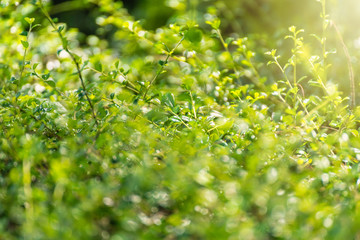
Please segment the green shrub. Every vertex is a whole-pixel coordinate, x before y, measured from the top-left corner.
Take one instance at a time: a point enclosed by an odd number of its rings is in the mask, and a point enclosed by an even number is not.
[[[350,56],[339,30],[326,13],[325,0],[316,5],[322,16],[315,22],[321,27],[320,34],[312,36],[293,25],[283,37],[284,49],[271,50],[273,36],[257,34],[242,35],[229,33],[223,28],[221,15],[211,5],[204,14],[193,10],[178,9],[168,25],[149,32],[123,8],[121,3],[109,0],[88,1],[96,11],[97,35],[86,35],[59,22],[49,15],[50,3],[39,1],[16,3],[12,1],[1,2],[0,39],[0,239],[304,239],[357,239],[359,235],[359,179],[360,141],[358,129],[360,110],[356,105],[356,88]],[[347,57],[341,66],[330,67],[339,55],[328,49],[336,43],[344,48]],[[345,94],[339,91],[337,77],[344,72],[342,77],[349,87]],[[232,23],[224,16],[226,24]]]

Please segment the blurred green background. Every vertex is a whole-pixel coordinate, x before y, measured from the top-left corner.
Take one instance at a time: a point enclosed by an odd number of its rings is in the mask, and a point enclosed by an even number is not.
[[[17,5],[14,0],[0,2],[1,32],[6,33],[0,42],[2,58],[0,76],[5,85],[4,95],[10,99],[17,99],[11,74],[18,71],[24,52],[20,41],[24,36],[18,34],[29,27],[23,17],[34,17],[42,26],[36,29],[35,38],[30,37],[31,50],[28,58],[32,64],[39,63],[37,72],[49,70],[59,89],[66,91],[66,99],[47,90],[37,94],[36,86],[38,79],[31,75],[25,79],[20,100],[26,111],[18,113],[16,108],[6,102],[2,104],[3,129],[1,146],[6,154],[0,153],[2,167],[0,195],[0,239],[24,239],[15,236],[32,232],[45,237],[36,239],[160,239],[168,232],[168,239],[225,239],[229,235],[236,239],[294,239],[355,239],[360,219],[359,173],[360,145],[358,129],[359,111],[354,116],[338,110],[341,106],[321,101],[319,117],[304,128],[293,121],[293,111],[266,111],[275,105],[271,98],[260,101],[263,96],[248,86],[232,84],[228,58],[223,57],[226,52],[205,21],[216,14],[221,20],[221,31],[224,37],[247,37],[246,54],[254,52],[253,61],[260,74],[255,79],[266,77],[269,83],[279,81],[282,77],[277,68],[265,65],[269,60],[265,52],[277,47],[282,65],[291,57],[292,40],[283,38],[289,34],[288,27],[292,25],[305,29],[303,35],[309,57],[322,54],[321,46],[311,34],[322,35],[321,5],[315,0],[243,0],[239,1],[153,0],[115,2],[108,0],[52,1],[49,7],[50,15],[67,24],[66,34],[74,51],[96,69],[84,72],[101,117],[107,124],[94,145],[93,129],[83,96],[71,59],[57,56],[61,43],[38,9],[29,4]],[[157,50],[158,42],[169,42],[173,47],[181,37],[172,29],[160,27],[174,22],[187,23],[193,21],[199,25],[199,31],[203,33],[204,47],[184,41],[183,48],[175,57],[187,57],[189,52],[198,47],[200,56],[204,63],[189,57],[191,66],[186,67],[179,61],[170,61],[167,70],[151,89],[159,104],[148,105],[141,101],[134,103],[133,94],[119,89],[99,72],[111,73],[113,62],[118,62],[125,72],[130,67],[129,80],[140,85],[153,79],[165,55]],[[327,6],[330,17],[336,23],[349,51],[356,72],[358,63],[360,4],[353,0],[329,1]],[[325,35],[328,39],[326,49],[336,48],[338,52],[329,57],[330,68],[329,80],[338,84],[341,90],[348,91],[347,63],[336,31],[330,26]],[[201,117],[193,128],[186,129],[178,119],[167,113],[167,107],[176,105],[187,120],[197,106]],[[151,38],[151,45],[127,29],[131,22],[126,10],[146,29],[156,32]],[[33,197],[18,193],[24,190],[22,159],[32,160],[33,180],[27,184],[33,188]],[[43,121],[57,127],[64,140],[50,141],[44,133]],[[245,100],[230,108],[229,90],[243,94]],[[303,84],[308,97],[320,97],[313,85]],[[180,88],[180,83],[197,82],[194,102],[191,89]],[[299,63],[297,75],[311,77],[311,70]],[[33,198],[34,212],[24,210],[23,202]],[[113,20],[106,24],[101,24],[107,17],[120,18],[125,15],[116,27]],[[70,110],[65,115],[57,104],[61,99]],[[116,102],[104,105],[103,96],[115,97]],[[102,12],[107,3],[118,6]],[[39,114],[43,122],[36,119],[33,114]],[[236,53],[236,49],[232,45],[230,51]],[[126,9],[119,8],[123,3]]]
[[[210,12],[216,15],[222,20],[221,27],[224,36],[242,37],[246,36],[258,39],[256,49],[264,52],[272,48],[281,49],[280,53],[285,59],[291,54],[290,50],[292,46],[291,41],[284,40],[284,36],[288,34],[288,27],[295,25],[299,29],[305,29],[304,38],[313,47],[318,45],[320,50],[320,45],[310,34],[322,35],[321,5],[319,0],[305,0],[299,1],[289,0],[168,0],[125,0],[116,2],[122,4],[133,17],[147,30],[153,30],[175,22],[187,22],[191,19],[205,29],[210,29],[205,22]],[[85,0],[65,1],[53,0],[50,12],[53,17],[57,17],[60,22],[66,22],[69,27],[77,28],[86,35],[94,34],[111,42],[113,30],[109,28],[104,33],[104,29],[99,30],[96,20],[101,13],[94,3],[98,0]],[[358,0],[328,0],[326,3],[327,13],[339,29],[351,56],[352,65],[359,64],[360,33],[359,29],[360,17],[360,5]],[[338,34],[333,27],[329,27],[325,35],[327,39],[327,47],[329,51],[337,50],[337,54],[330,56],[332,76],[330,80],[338,84],[339,90],[348,95],[349,90],[348,77],[348,70],[344,65],[347,61]],[[355,75],[360,73],[355,69]],[[313,51],[312,54],[320,54]]]
[[[97,3],[101,2],[123,6],[125,10],[146,29],[152,31],[175,22],[182,24],[192,21],[200,25],[200,28],[206,31],[211,29],[205,22],[210,15],[217,15],[221,20],[221,31],[225,37],[249,37],[256,40],[253,47],[256,48],[258,58],[265,52],[271,49],[280,49],[279,54],[285,59],[291,55],[292,42],[283,38],[288,34],[288,27],[293,25],[300,29],[305,29],[304,40],[313,48],[308,51],[313,55],[319,55],[320,44],[312,35],[322,36],[321,4],[319,0],[304,0],[300,1],[290,0],[160,0],[128,0],[118,1],[96,0],[72,0],[67,1],[53,0],[49,6],[49,11],[52,17],[58,18],[59,22],[64,22],[71,28],[77,28],[84,36],[78,39],[81,45],[86,44],[86,36],[95,35],[101,39],[107,40],[109,47],[114,48],[119,47],[113,37],[117,29],[109,25],[104,28],[100,27],[96,22],[99,17],[104,15]],[[353,66],[359,65],[360,33],[359,29],[360,17],[360,5],[358,0],[326,0],[326,10],[329,17],[336,24],[349,52]],[[337,53],[329,56],[329,61],[332,65],[329,76],[331,81],[338,84],[340,91],[347,95],[349,91],[348,68],[343,64],[347,62],[339,35],[331,25],[324,35],[327,40],[327,49],[332,52],[336,49]],[[44,18],[38,10],[24,14],[39,19]],[[3,0],[0,4],[7,5],[16,5],[14,0]],[[359,70],[355,68],[355,77],[359,74]],[[263,75],[271,76],[264,70]],[[256,60],[267,61],[263,57]]]
[[[275,34],[280,29],[286,28],[291,25],[295,25],[301,28],[305,28],[312,31],[319,30],[320,25],[319,16],[320,5],[317,0],[304,0],[300,1],[288,0],[239,0],[235,1],[231,0],[124,0],[117,2],[122,2],[124,7],[137,19],[142,21],[143,25],[148,29],[155,29],[172,22],[186,15],[191,15],[199,20],[201,20],[209,7],[215,8],[221,18],[227,20],[223,25],[230,31],[240,31],[244,33],[264,33]],[[66,1],[54,0],[51,13],[71,26],[77,27],[85,32],[90,32],[94,31],[94,19],[98,13],[89,0],[82,0]],[[360,22],[360,5],[357,0],[331,0],[327,2],[329,12],[333,20],[336,20],[340,25],[344,26],[347,36],[355,37],[360,35],[353,29],[358,27]]]

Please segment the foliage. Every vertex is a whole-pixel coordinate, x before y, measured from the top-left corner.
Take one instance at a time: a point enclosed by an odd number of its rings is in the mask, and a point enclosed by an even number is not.
[[[224,34],[222,19],[211,5],[202,17],[192,18],[192,12],[183,11],[173,22],[154,31],[148,31],[123,8],[121,3],[109,0],[90,0],[99,13],[96,19],[99,35],[86,35],[52,18],[49,13],[50,4],[40,1],[17,3],[10,1],[1,5],[0,37],[0,235],[1,239],[284,239],[353,239],[359,236],[360,207],[358,203],[360,146],[359,130],[360,108],[356,105],[355,84],[351,85],[349,94],[343,94],[330,74],[338,75],[329,69],[336,51],[329,50],[327,36],[334,24],[326,11],[325,0],[318,2],[320,33],[311,35],[292,25],[283,40],[291,49],[264,50],[273,43],[257,35]],[[342,77],[354,81],[351,59],[340,67],[351,73]],[[343,39],[340,44],[347,50]]]

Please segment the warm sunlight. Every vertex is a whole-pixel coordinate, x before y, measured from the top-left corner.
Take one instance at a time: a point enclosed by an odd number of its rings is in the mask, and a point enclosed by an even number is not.
[[[11,240],[214,240],[268,240],[272,239],[297,240],[360,240],[360,0],[62,0],[0,0],[0,239]]]

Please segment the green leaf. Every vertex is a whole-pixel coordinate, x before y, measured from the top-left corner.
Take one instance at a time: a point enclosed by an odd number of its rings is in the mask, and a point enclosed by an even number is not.
[[[221,22],[222,21],[218,18],[215,19],[211,21],[206,21],[206,23],[210,25],[213,29],[218,30],[220,26]]]
[[[35,20],[35,18],[33,18],[25,17],[24,19],[27,23],[31,25]]]
[[[58,57],[61,52],[62,51],[65,49],[59,49],[58,51],[57,49],[57,53]]]
[[[233,40],[234,42],[234,38],[230,37],[226,39],[225,42],[227,45],[230,45]]]
[[[23,46],[26,50],[29,46],[29,45],[28,41],[25,41],[21,40],[22,47]]]
[[[41,75],[41,78],[44,80],[48,80],[50,76],[50,73],[45,74]]]
[[[156,123],[163,122],[167,121],[168,119],[167,115],[160,109],[154,109],[150,111],[144,115],[151,121]]]
[[[21,32],[19,35],[24,36],[28,36],[28,32],[26,31]]]
[[[57,31],[60,33],[64,30],[65,26],[64,28],[64,25],[62,25],[58,27]]]
[[[180,118],[177,116],[173,116],[168,119],[173,122],[178,123],[182,122]]]
[[[33,29],[37,27],[41,26],[41,24],[34,24],[36,25],[32,26],[32,30]]]
[[[39,64],[40,63],[34,63],[32,69],[35,70]]]
[[[78,55],[74,53],[72,53],[73,56],[76,62],[79,64],[82,62],[82,58]]]
[[[168,106],[172,108],[175,107],[175,99],[173,94],[171,93],[165,93],[167,94],[163,95],[162,100],[163,103]]]
[[[96,63],[95,61],[94,67],[97,71],[102,72],[103,71],[103,67],[101,63],[98,61]]]
[[[84,70],[87,65],[88,65],[89,61],[90,60],[86,60],[83,64],[80,70],[82,70],[80,71]]]
[[[181,119],[186,122],[188,122],[192,121],[192,119],[186,116],[182,116]]]
[[[185,34],[185,39],[193,43],[199,43],[202,39],[202,31],[200,29],[196,28],[190,28]]]
[[[54,88],[55,88],[56,84],[54,80],[46,80],[45,83],[46,83],[50,86]]]
[[[119,60],[115,62],[115,68],[118,69],[119,67],[120,61]]]

